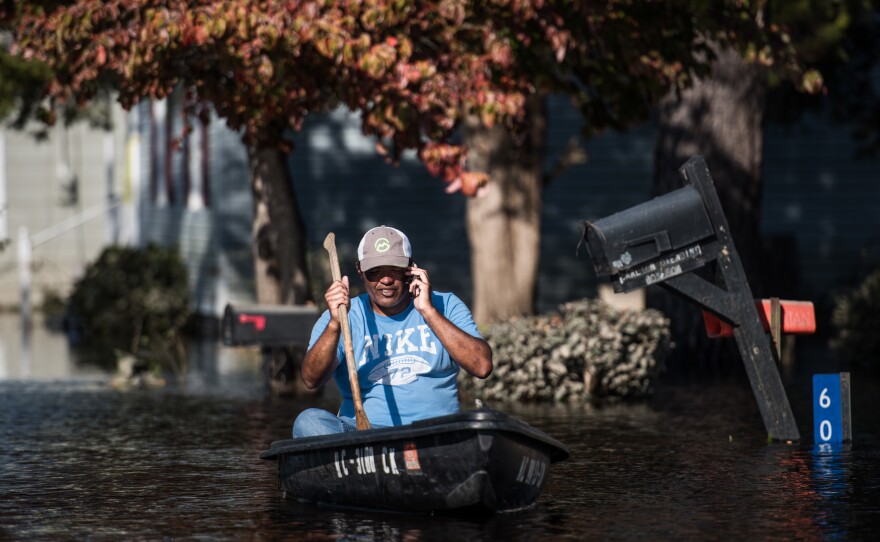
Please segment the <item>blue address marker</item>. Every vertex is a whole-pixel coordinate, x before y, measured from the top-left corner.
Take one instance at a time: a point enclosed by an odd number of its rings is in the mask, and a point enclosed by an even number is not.
[[[826,444],[831,445],[841,444],[852,440],[850,407],[850,384],[849,373],[838,373],[834,374],[814,374],[813,380],[814,441],[816,445]]]

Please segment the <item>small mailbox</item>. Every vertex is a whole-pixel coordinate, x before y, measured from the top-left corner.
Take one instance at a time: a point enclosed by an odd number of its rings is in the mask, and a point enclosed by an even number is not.
[[[585,221],[584,236],[597,274],[601,276],[612,276],[615,292],[631,291],[705,265],[710,247],[708,243],[715,240],[715,232],[700,193],[692,186],[687,186],[594,222]]]
[[[263,346],[308,345],[312,329],[320,314],[319,310],[313,306],[269,305],[236,305],[228,304],[225,310],[221,326],[221,337],[226,346],[258,345]]]

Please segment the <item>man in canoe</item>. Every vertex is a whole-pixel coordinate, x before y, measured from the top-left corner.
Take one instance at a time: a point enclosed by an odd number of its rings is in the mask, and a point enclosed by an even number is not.
[[[333,282],[324,294],[328,308],[315,324],[302,367],[302,379],[310,390],[321,386],[333,375],[342,395],[342,403],[338,414],[315,408],[304,410],[295,421],[292,434],[295,438],[356,430],[355,409],[346,361],[339,306],[345,306],[348,316],[363,408],[372,427],[404,425],[417,420],[460,412],[456,377],[460,368],[479,378],[486,378],[493,369],[491,348],[480,335],[467,306],[453,293],[433,292],[428,272],[413,262],[410,241],[404,233],[392,227],[381,226],[368,230],[360,242],[356,267],[366,293],[350,299],[348,276]]]

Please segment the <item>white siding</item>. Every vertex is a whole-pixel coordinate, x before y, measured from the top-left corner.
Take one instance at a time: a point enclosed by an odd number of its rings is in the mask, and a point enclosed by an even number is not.
[[[0,252],[0,306],[7,307],[18,305],[20,301],[19,275],[16,260],[16,235],[20,227],[26,227],[32,236],[44,232],[48,236],[59,224],[74,220],[80,213],[107,208],[108,190],[104,152],[104,132],[81,123],[67,128],[58,126],[49,130],[49,139],[38,141],[31,135],[35,125],[23,132],[0,128],[4,132],[6,192],[8,201],[7,228],[13,242]],[[109,223],[107,215],[101,215],[33,247],[32,302],[39,305],[44,291],[52,290],[65,295],[75,279],[79,277],[85,265],[98,255],[108,240]],[[60,175],[67,170],[78,180],[79,200],[71,205],[64,202],[64,186],[71,178]],[[115,107],[114,116],[117,128],[113,133],[115,150],[124,148],[124,112]],[[124,167],[124,153],[116,152],[113,169],[115,177]],[[114,191],[119,192],[119,179],[114,179]],[[61,167],[65,161],[68,168]]]

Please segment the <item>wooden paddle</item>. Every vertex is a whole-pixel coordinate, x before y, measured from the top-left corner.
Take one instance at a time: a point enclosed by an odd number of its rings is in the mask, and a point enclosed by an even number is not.
[[[348,372],[356,416],[356,424],[357,430],[363,430],[371,428],[368,418],[364,410],[360,390],[356,364],[354,356],[352,339],[347,309],[343,304],[338,307],[339,312]],[[334,233],[330,232],[325,239],[323,246],[328,251],[332,277],[334,281],[341,280],[341,275],[336,246]]]

